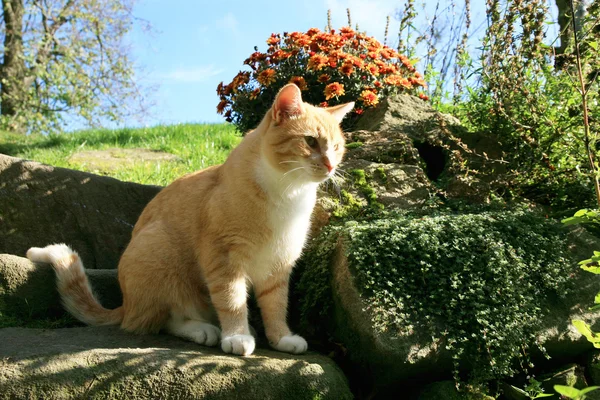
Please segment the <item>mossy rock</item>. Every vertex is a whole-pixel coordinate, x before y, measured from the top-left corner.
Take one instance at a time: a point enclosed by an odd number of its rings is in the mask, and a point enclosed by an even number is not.
[[[347,222],[326,228],[310,245],[302,263],[300,282],[296,290],[306,331],[317,337],[329,337],[346,355],[346,360],[365,382],[369,380],[382,391],[398,389],[415,379],[439,379],[457,372],[485,379],[498,378],[518,372],[516,360],[526,363],[546,360],[537,345],[547,344],[548,353],[558,359],[566,355],[573,357],[590,349],[591,345],[579,335],[571,331],[570,320],[576,316],[593,324],[600,319],[600,313],[588,312],[582,302],[591,300],[598,289],[587,274],[581,273],[569,250],[569,244],[581,242],[558,222],[529,210],[475,212],[467,214],[442,213],[427,215],[389,213],[374,219]],[[573,287],[579,287],[576,296],[564,295]],[[523,358],[522,348],[527,348],[531,358]]]

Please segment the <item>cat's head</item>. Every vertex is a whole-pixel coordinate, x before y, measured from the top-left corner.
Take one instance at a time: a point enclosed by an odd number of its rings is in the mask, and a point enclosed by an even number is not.
[[[264,133],[263,144],[266,156],[271,167],[295,179],[311,182],[321,182],[333,176],[337,167],[341,161],[345,151],[345,139],[339,124],[344,117],[354,106],[353,102],[327,108],[318,108],[303,102],[299,88],[293,84],[288,84],[280,90],[267,116],[270,120],[269,126]]]

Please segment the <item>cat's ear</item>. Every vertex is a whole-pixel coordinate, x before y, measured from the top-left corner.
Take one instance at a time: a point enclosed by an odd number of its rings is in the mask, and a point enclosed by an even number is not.
[[[304,109],[300,89],[294,84],[288,84],[281,89],[277,95],[274,103],[272,107],[272,117],[276,125],[278,125],[292,117],[296,117],[301,115],[304,113]]]
[[[348,112],[350,112],[353,108],[355,104],[354,102],[351,102],[327,108],[324,109],[329,112],[337,121],[341,123],[341,122]]]

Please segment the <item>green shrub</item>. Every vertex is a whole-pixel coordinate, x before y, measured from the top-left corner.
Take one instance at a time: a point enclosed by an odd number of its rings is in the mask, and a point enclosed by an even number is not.
[[[486,10],[488,21],[479,63],[473,63],[470,71],[478,76],[452,110],[470,130],[494,134],[503,146],[509,171],[506,175],[506,185],[515,188],[515,193],[542,204],[560,208],[579,208],[592,204],[595,172],[590,168],[584,132],[582,98],[575,65],[575,52],[573,40],[565,44],[564,54],[557,53],[557,48],[544,43],[549,32],[547,3],[540,0],[526,2],[511,0],[505,3],[489,2]],[[600,114],[600,107],[597,75],[600,70],[600,56],[598,50],[600,31],[597,27],[600,10],[597,2],[589,7],[587,19],[580,22],[579,45],[583,67],[590,127],[592,132],[590,140],[593,153],[597,153],[596,136],[600,126],[593,116]],[[598,154],[592,154],[592,158],[597,159]],[[568,37],[573,32],[564,32]]]
[[[375,329],[393,335],[423,334],[441,343],[452,354],[456,375],[460,369],[469,369],[476,365],[471,377],[485,380],[515,374],[518,363],[525,369],[529,364],[528,347],[535,345],[543,351],[542,343],[536,343],[536,332],[544,315],[550,311],[540,307],[548,296],[566,293],[569,273],[574,269],[566,251],[565,235],[559,223],[528,211],[487,212],[471,214],[441,214],[417,217],[406,215],[390,214],[380,219],[358,222],[353,221],[329,227],[311,243],[310,257],[305,258],[305,271],[299,283],[303,298],[301,309],[305,323],[320,321],[331,312],[331,302],[329,262],[339,237],[343,238],[349,263]]]

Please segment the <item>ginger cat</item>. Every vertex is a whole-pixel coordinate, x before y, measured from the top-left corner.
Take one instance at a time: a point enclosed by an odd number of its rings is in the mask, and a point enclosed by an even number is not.
[[[56,271],[58,289],[66,309],[82,322],[92,325],[120,325],[123,330],[138,333],[154,333],[160,330],[208,346],[215,346],[220,340],[223,352],[249,356],[255,349],[255,340],[249,330],[246,301],[249,286],[253,287],[270,345],[277,350],[297,354],[305,352],[308,344],[302,337],[292,334],[287,323],[288,282],[293,265],[301,254],[308,232],[318,185],[333,175],[345,151],[345,140],[338,124],[352,108],[353,103],[327,108],[318,108],[302,102],[300,90],[291,83],[280,90],[272,106],[258,127],[247,135],[224,163],[180,178],[164,189],[146,206],[134,228],[131,241],[120,259],[118,277],[123,296],[123,305],[113,310],[103,308],[93,295],[79,256],[64,244],[28,249],[27,256],[31,261],[51,263]]]

